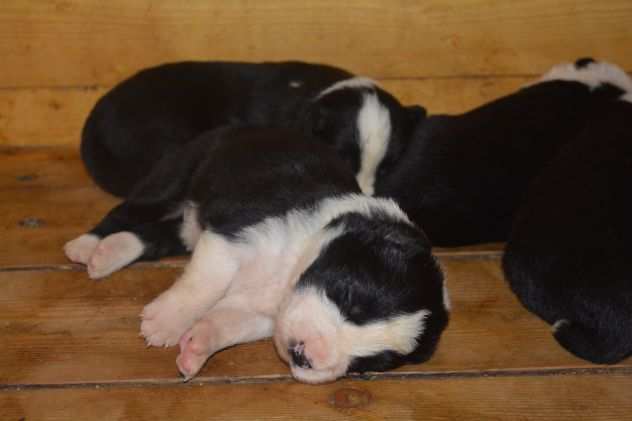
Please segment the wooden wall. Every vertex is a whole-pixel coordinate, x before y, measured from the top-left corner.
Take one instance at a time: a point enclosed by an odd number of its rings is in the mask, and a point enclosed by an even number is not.
[[[294,59],[331,63],[374,78],[407,103],[423,103],[433,112],[459,112],[515,89],[558,62],[572,60],[581,56],[593,56],[615,62],[632,71],[632,0],[460,0],[456,1],[440,0],[186,0],[3,0],[0,4],[0,144],[23,145],[76,145],[84,118],[97,98],[115,83],[143,67],[169,61],[193,59],[217,59],[254,61]]]

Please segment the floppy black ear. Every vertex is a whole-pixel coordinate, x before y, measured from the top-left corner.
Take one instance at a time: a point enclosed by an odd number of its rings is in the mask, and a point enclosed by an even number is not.
[[[382,237],[396,247],[392,250],[396,250],[408,257],[415,255],[430,255],[432,247],[430,242],[424,232],[414,227],[408,226],[404,224],[398,224],[398,227],[393,227],[387,232],[381,233]]]

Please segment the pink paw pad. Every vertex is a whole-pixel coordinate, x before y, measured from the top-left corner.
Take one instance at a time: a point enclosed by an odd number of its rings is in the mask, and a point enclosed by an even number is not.
[[[198,323],[195,327],[184,334],[179,342],[180,352],[176,360],[177,366],[185,381],[187,381],[194,377],[200,370],[213,352],[211,348],[209,334],[205,331],[199,332],[199,328],[202,323]]]

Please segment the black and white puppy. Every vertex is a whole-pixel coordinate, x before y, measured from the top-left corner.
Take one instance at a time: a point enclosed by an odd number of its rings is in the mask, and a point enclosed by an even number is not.
[[[296,128],[334,147],[356,174],[363,193],[372,194],[376,173],[387,170],[399,157],[416,124],[426,113],[420,106],[404,107],[392,96],[367,78],[354,76],[345,70],[325,65],[296,62],[244,63],[234,62],[179,62],[146,69],[119,84],[101,98],[88,117],[82,135],[81,153],[87,169],[98,184],[107,191],[126,198],[160,160],[169,159],[174,149],[188,142],[204,131],[229,125],[249,125]]]
[[[190,261],[174,285],[143,309],[141,331],[150,346],[181,345],[177,365],[187,380],[196,374],[208,357],[225,347],[272,336],[280,356],[289,363],[295,379],[311,383],[329,382],[349,372],[382,371],[404,364],[422,362],[431,356],[448,321],[447,297],[441,271],[431,253],[431,246],[422,231],[415,227],[393,201],[362,195],[352,172],[330,147],[305,139],[300,133],[283,129],[227,128],[202,135],[188,144],[189,156],[199,158],[185,172],[193,173],[185,187],[175,178],[161,198],[150,195],[130,201],[130,206],[184,208],[184,221],[177,234],[194,250]]]
[[[604,102],[617,97],[620,93],[618,86],[626,77],[624,72],[612,65],[583,58],[575,63],[557,66],[536,83],[463,114],[452,116],[443,115],[431,116],[421,122],[397,167],[376,181],[375,195],[393,198],[415,223],[423,228],[433,244],[439,246],[454,246],[495,241],[505,241],[510,231],[514,215],[531,181],[556,155],[566,142],[578,135]]]
[[[81,154],[88,171],[100,186],[111,193],[136,201],[151,194],[161,197],[170,193],[161,190],[174,187],[171,179],[176,176],[181,185],[187,185],[195,161],[210,152],[199,148],[196,157],[183,148],[202,132],[219,127],[242,125],[294,128],[319,141],[332,146],[353,172],[363,192],[372,195],[376,175],[388,171],[399,158],[417,123],[426,114],[422,107],[404,107],[392,96],[378,87],[370,80],[330,66],[293,62],[255,64],[220,62],[186,62],[165,65],[144,70],[118,85],[100,99],[87,119],[82,135]],[[124,203],[115,209],[93,230],[67,243],[64,248],[67,257],[74,262],[85,264],[91,278],[101,278],[139,259],[148,260],[185,253],[185,246],[174,233],[182,219],[182,210],[154,208],[138,211]],[[112,232],[111,225],[127,228],[121,233]],[[159,231],[168,231],[171,235],[153,239]],[[168,237],[176,239],[171,243],[165,241]]]
[[[517,213],[503,260],[504,272],[511,287],[525,307],[552,325],[554,338],[566,349],[577,356],[595,363],[615,364],[632,354],[632,201],[630,185],[632,178],[632,80],[621,78],[617,86],[625,90],[620,99],[603,105],[592,115],[582,131],[568,142],[530,186],[523,204]],[[603,79],[569,68],[568,78],[574,77],[596,90]]]

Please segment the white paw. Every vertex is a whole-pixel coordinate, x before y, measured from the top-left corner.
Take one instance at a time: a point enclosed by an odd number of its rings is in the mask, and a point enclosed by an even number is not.
[[[194,377],[200,370],[208,358],[215,352],[211,344],[211,337],[213,333],[212,325],[204,320],[200,320],[189,330],[182,336],[179,342],[180,352],[176,360],[176,364],[185,381],[187,381]]]
[[[123,267],[131,263],[140,257],[144,250],[144,245],[136,235],[129,232],[120,232],[108,236],[99,242],[94,251],[87,264],[88,274],[93,279],[102,278]]]
[[[65,254],[69,260],[76,263],[87,264],[87,263],[94,252],[100,240],[99,237],[93,234],[84,234],[66,243],[63,248]]]
[[[171,290],[167,290],[149,304],[145,306],[141,315],[142,320],[141,325],[141,334],[145,337],[146,341],[149,346],[163,346],[167,347],[177,344],[182,335],[193,325],[197,318],[197,314],[194,309],[196,305],[184,296]]]

